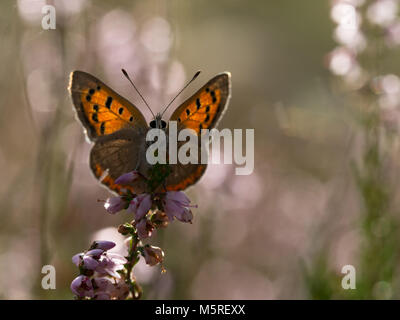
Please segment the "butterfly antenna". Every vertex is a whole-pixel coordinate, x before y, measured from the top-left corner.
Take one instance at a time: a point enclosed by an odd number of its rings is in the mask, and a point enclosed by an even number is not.
[[[162,116],[168,108],[182,92],[197,78],[201,72],[200,70],[198,71],[197,71],[191,80],[185,85],[171,101],[165,108],[161,115]]]
[[[123,74],[124,74],[124,75],[132,85],[141,98],[152,114],[155,119],[155,116],[153,112],[144,98],[137,88],[133,82],[130,78],[128,74],[125,69],[121,69]]]

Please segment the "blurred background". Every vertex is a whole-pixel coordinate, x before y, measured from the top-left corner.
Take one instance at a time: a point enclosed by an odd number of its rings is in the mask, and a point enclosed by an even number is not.
[[[230,70],[232,77],[232,99],[219,128],[255,128],[255,170],[251,176],[235,176],[233,165],[211,165],[199,183],[186,192],[197,205],[193,224],[174,223],[154,235],[150,241],[164,249],[166,274],[141,262],[133,269],[138,281],[143,286],[145,299],[399,299],[399,183],[399,154],[398,127],[400,99],[400,63],[398,46],[400,42],[399,2],[395,0],[275,1],[206,0],[202,1],[54,0],[7,0],[0,3],[0,36],[2,47],[0,54],[0,162],[2,182],[0,188],[0,299],[73,299],[69,287],[79,270],[70,262],[73,255],[86,249],[94,239],[113,240],[119,243],[116,249],[121,251],[123,240],[114,227],[132,218],[127,214],[109,215],[98,201],[111,195],[92,176],[88,164],[90,144],[86,142],[81,125],[75,119],[67,88],[70,72],[77,69],[92,73],[139,107],[149,121],[152,117],[119,69],[127,70],[155,112],[159,112],[197,70],[202,69],[200,77],[178,100],[176,106],[217,73]],[[356,268],[357,290],[343,290],[341,267],[350,264]],[[56,290],[41,289],[42,266],[49,264],[56,267]],[[44,30],[42,9],[48,3],[56,8],[56,30]]]

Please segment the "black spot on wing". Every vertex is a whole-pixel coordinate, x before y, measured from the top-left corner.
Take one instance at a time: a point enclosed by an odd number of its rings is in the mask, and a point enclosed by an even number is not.
[[[217,101],[216,96],[214,91],[211,91],[210,93],[212,98],[212,102],[215,103]]]
[[[111,103],[112,105],[113,98],[109,96],[106,101],[105,105],[109,110],[111,107]]]
[[[97,113],[93,113],[92,115],[92,119],[94,122],[98,122],[98,117]]]

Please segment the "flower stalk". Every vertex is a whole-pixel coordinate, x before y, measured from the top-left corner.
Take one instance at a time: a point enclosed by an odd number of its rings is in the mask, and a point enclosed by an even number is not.
[[[143,291],[134,274],[134,268],[142,256],[147,265],[152,266],[161,265],[161,274],[166,271],[162,264],[164,260],[164,253],[162,249],[143,242],[145,240],[151,238],[155,229],[166,227],[175,220],[192,224],[193,216],[191,208],[196,207],[182,191],[155,192],[165,185],[165,180],[170,172],[169,165],[156,165],[151,168],[147,182],[150,193],[133,194],[129,193],[107,199],[104,204],[106,211],[111,214],[116,214],[124,210],[128,213],[133,214],[134,219],[119,226],[117,231],[127,237],[125,241],[128,251],[127,257],[123,257],[115,253],[106,252],[116,245],[109,241],[95,241],[87,251],[75,255],[72,260],[79,268],[80,275],[71,283],[71,289],[78,299],[141,299]],[[135,171],[123,174],[116,181],[122,184],[128,184],[144,176]]]

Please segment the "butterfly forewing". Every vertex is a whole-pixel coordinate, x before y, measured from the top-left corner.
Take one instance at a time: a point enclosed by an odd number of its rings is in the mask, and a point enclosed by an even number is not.
[[[139,110],[131,103],[92,75],[81,71],[73,71],[70,77],[70,84],[69,88],[75,108],[78,117],[82,123],[90,140],[94,140],[99,136],[109,135],[124,128],[134,127],[147,128],[146,120]]]
[[[174,111],[170,119],[178,122],[178,130],[186,128],[193,129],[198,135],[201,129],[210,129],[216,126],[224,113],[230,96],[230,73],[226,72],[216,76],[206,83],[206,84]]]

